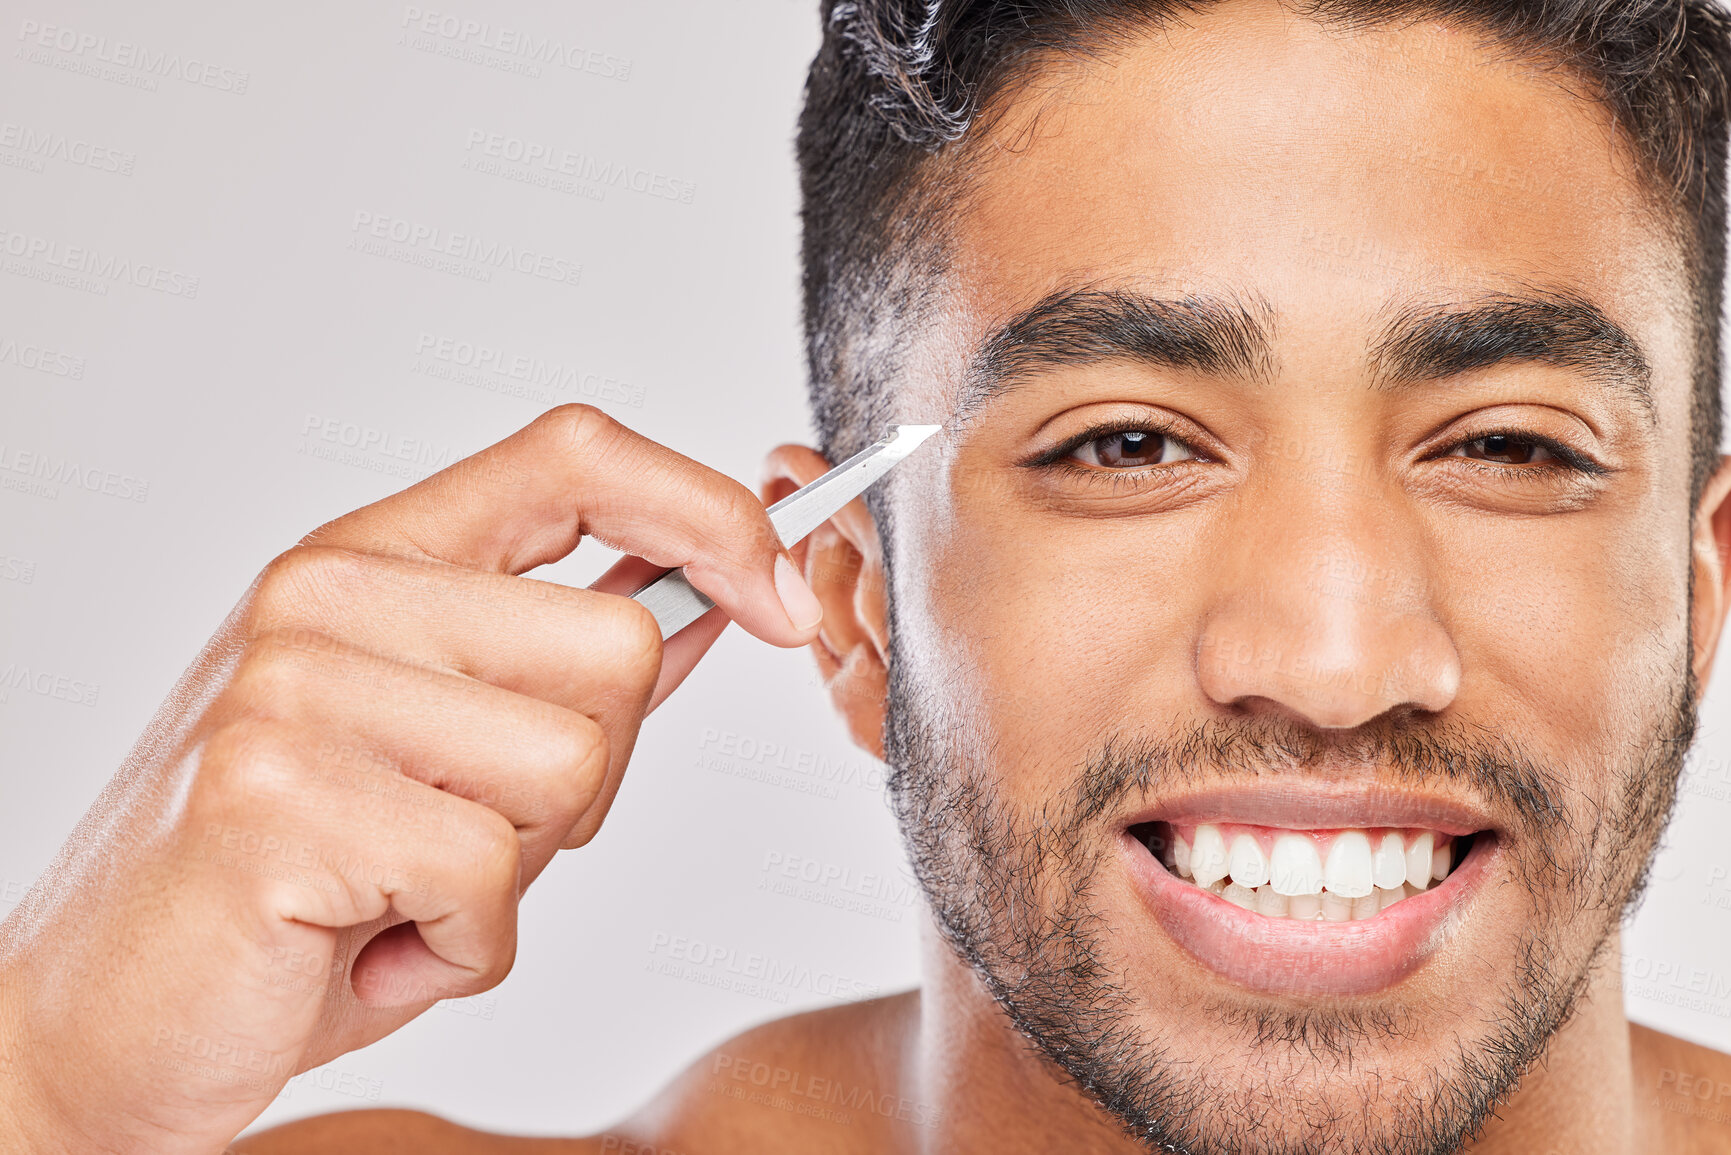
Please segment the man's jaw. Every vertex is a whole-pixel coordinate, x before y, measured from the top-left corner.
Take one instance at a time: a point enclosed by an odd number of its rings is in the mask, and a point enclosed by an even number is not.
[[[1172,800],[1131,817],[1120,829],[1120,851],[1136,890],[1175,942],[1210,970],[1233,982],[1265,993],[1356,995],[1384,990],[1414,971],[1453,938],[1503,856],[1497,830],[1487,817],[1457,802],[1421,794],[1320,788],[1297,794],[1264,790],[1218,792]]]

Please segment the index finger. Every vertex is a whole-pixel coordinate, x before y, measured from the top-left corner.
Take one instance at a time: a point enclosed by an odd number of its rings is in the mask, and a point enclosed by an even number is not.
[[[684,567],[690,581],[753,635],[790,647],[808,642],[822,611],[781,544],[760,501],[745,486],[628,429],[590,405],[568,405],[549,411],[521,431],[394,495],[331,522],[308,537],[307,543],[441,562],[516,575],[568,555],[586,535],[664,569]]]

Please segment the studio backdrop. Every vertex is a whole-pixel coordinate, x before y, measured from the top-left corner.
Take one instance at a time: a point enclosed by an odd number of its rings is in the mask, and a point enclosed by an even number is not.
[[[588,402],[649,437],[755,486],[766,449],[809,438],[799,320],[798,199],[791,144],[805,70],[819,39],[814,0],[336,3],[258,6],[189,1],[8,0],[0,61],[0,917],[22,897],[121,761],[173,683],[263,565],[318,524],[415,482],[567,402]],[[884,767],[850,745],[806,653],[775,650],[732,629],[645,727],[613,813],[592,845],[560,855],[525,898],[516,968],[493,992],[440,1005],[378,1044],[294,1079],[257,1126],[336,1109],[385,1104],[429,1109],[476,1127],[527,1133],[588,1133],[623,1115],[710,1047],[757,1021],[912,986],[924,912],[883,799]],[[1725,1051],[1731,1046],[1731,699],[1722,676],[1703,705],[1703,728],[1647,899],[1625,937],[1624,984],[1631,1018]],[[613,557],[592,542],[537,577],[586,585]]]

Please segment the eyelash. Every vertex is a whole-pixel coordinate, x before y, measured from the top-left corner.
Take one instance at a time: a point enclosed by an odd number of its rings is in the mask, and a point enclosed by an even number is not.
[[[1152,479],[1156,473],[1169,472],[1184,464],[1212,462],[1212,458],[1193,444],[1156,422],[1109,422],[1089,429],[1026,463],[1031,467],[1056,469],[1090,482],[1118,485],[1139,484]],[[1430,456],[1431,460],[1449,457],[1465,445],[1495,437],[1504,437],[1543,448],[1554,460],[1537,466],[1510,466],[1462,457],[1479,469],[1489,471],[1501,477],[1535,480],[1559,471],[1589,477],[1603,476],[1610,471],[1606,467],[1559,441],[1519,429],[1505,428],[1479,432],[1452,442]],[[1193,457],[1183,462],[1126,469],[1107,469],[1077,463],[1069,459],[1077,450],[1093,440],[1129,432],[1147,432],[1175,441],[1191,452]]]
[[[1496,437],[1503,437],[1544,449],[1555,460],[1538,466],[1512,466],[1466,458],[1479,468],[1490,470],[1501,476],[1531,478],[1535,476],[1558,471],[1590,477],[1602,476],[1609,472],[1605,466],[1559,441],[1523,430],[1506,428],[1478,432],[1470,436],[1456,440],[1430,457],[1436,459],[1449,457],[1464,446]]]
[[[1090,482],[1117,485],[1131,484],[1136,485],[1152,480],[1157,473],[1169,472],[1187,465],[1212,462],[1212,458],[1188,440],[1177,435],[1165,426],[1147,421],[1109,422],[1089,429],[1028,462],[1029,467],[1055,469]],[[1169,464],[1145,466],[1129,469],[1109,469],[1081,464],[1069,459],[1083,445],[1098,439],[1128,432],[1147,432],[1177,442],[1194,455],[1188,460]]]

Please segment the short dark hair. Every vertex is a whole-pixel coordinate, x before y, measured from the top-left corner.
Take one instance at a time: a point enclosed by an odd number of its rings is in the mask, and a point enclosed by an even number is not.
[[[809,73],[797,141],[803,200],[804,312],[812,407],[822,446],[836,460],[871,440],[890,419],[889,387],[908,322],[917,318],[944,254],[943,191],[955,189],[957,174],[941,163],[972,130],[982,110],[1041,64],[1094,50],[1211,6],[1214,0],[820,0],[824,39]],[[1711,0],[1289,0],[1293,8],[1319,21],[1353,27],[1432,19],[1479,32],[1514,57],[1572,71],[1607,108],[1633,150],[1648,188],[1678,227],[1693,300],[1695,351],[1691,411],[1692,499],[1696,500],[1717,464],[1721,419],[1719,329],[1725,267],[1728,18]]]

